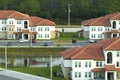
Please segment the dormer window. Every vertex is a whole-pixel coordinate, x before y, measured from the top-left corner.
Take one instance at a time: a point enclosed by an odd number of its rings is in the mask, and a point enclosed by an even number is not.
[[[28,27],[28,22],[26,21],[24,21],[24,28],[27,29]]]
[[[107,54],[107,63],[110,64],[112,63],[112,54],[113,53],[109,52]]]
[[[116,29],[116,23],[117,22],[113,21],[113,29]]]

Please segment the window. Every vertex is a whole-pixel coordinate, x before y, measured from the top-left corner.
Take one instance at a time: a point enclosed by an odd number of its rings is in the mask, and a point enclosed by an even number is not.
[[[88,65],[87,61],[86,63],[85,61],[85,67],[89,66]]]
[[[117,67],[120,67],[120,61],[117,61],[116,64]]]
[[[113,21],[113,29],[116,29],[116,23],[117,22]]]
[[[6,20],[2,20],[2,24],[6,24]]]
[[[17,31],[22,31],[21,27],[17,27]]]
[[[81,67],[81,63],[80,61],[78,66]]]
[[[98,34],[98,38],[102,38],[102,34]]]
[[[112,63],[112,54],[113,53],[109,52],[107,54],[107,63]]]
[[[85,78],[91,78],[91,72],[85,72]]]
[[[40,34],[39,33],[38,38],[43,38],[42,34]]]
[[[75,62],[75,67],[77,67],[77,62]]]
[[[49,27],[45,27],[45,31],[49,31]]]
[[[75,67],[79,67],[77,68],[81,67],[81,62],[75,62]]]
[[[74,74],[75,78],[81,78],[81,72],[75,72]]]
[[[43,28],[42,27],[38,27],[38,31],[43,31]]]
[[[6,27],[2,27],[2,31],[6,31]]]
[[[9,24],[14,24],[14,22],[15,21],[11,20],[10,19]]]
[[[89,62],[89,67],[91,67],[91,62]]]
[[[80,79],[81,75],[81,72],[78,72],[78,76]]]
[[[95,38],[95,34],[91,34],[91,38]]]
[[[117,51],[117,57],[120,57],[120,51]]]
[[[31,31],[35,31],[35,27],[31,27]]]
[[[96,67],[102,67],[103,66],[102,61],[97,61],[96,63]]]
[[[17,24],[21,24],[21,20],[17,20]]]
[[[85,62],[85,67],[91,67],[91,62]]]
[[[102,27],[98,27],[98,31],[102,31]]]
[[[27,30],[28,26],[28,22],[26,21],[24,21],[24,28],[26,28]]]
[[[77,78],[77,72],[75,72],[75,78]]]
[[[49,34],[45,34],[45,38],[49,38]]]

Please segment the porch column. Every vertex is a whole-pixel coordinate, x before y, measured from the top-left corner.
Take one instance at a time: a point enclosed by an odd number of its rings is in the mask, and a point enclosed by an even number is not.
[[[117,37],[119,37],[119,34],[117,32]]]
[[[107,71],[105,71],[105,80],[107,80]]]
[[[114,75],[114,80],[117,80],[117,72],[115,70]]]

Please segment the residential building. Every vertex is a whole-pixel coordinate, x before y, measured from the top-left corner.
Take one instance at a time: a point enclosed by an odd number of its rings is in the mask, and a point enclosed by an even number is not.
[[[84,30],[83,34],[84,38],[89,38],[91,40],[97,40],[108,39],[116,37],[119,37],[120,35],[120,12],[116,12],[118,13],[111,14],[104,16],[96,18],[86,20],[81,23],[82,24],[83,32]]]
[[[49,20],[45,19],[35,16],[30,16],[26,14],[16,11],[10,10],[0,10],[0,39],[18,39],[29,40],[34,38],[35,39],[50,39],[55,38],[55,23]]]
[[[67,50],[62,52],[61,55],[62,53],[63,60],[62,69],[65,77],[70,76],[68,77],[72,79],[73,80],[120,80],[120,38],[111,38],[113,39],[102,40],[97,43],[91,44],[86,46],[73,48],[67,49]]]

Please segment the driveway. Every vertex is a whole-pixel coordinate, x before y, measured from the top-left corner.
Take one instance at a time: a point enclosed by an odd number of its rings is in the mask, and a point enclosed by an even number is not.
[[[32,75],[20,72],[10,70],[2,69],[4,70],[0,71],[0,80],[50,80],[50,79],[42,77]]]
[[[20,80],[22,79],[18,79],[6,76],[2,75],[0,75],[0,80]]]

